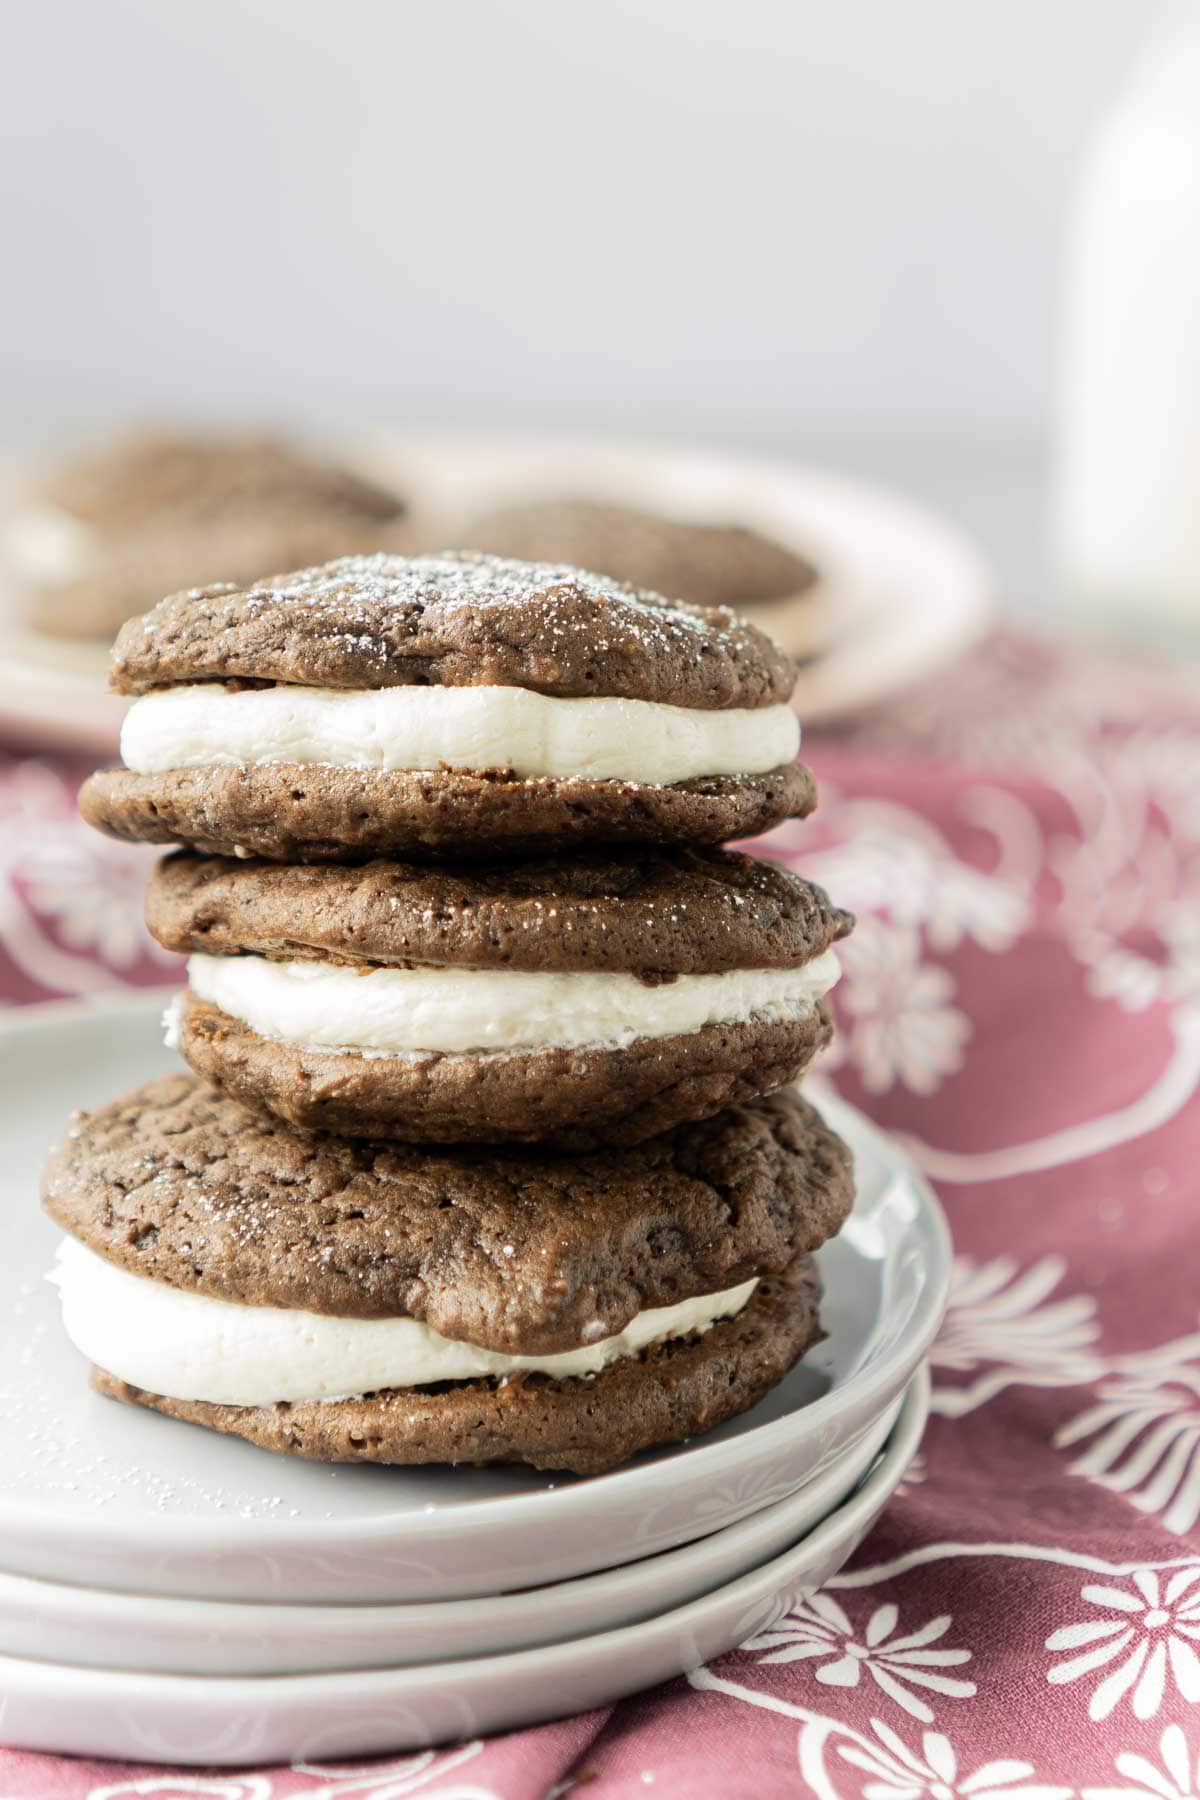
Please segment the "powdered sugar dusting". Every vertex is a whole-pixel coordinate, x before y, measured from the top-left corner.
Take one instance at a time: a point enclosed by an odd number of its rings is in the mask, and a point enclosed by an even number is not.
[[[366,653],[379,648],[374,632],[380,606],[418,612],[436,604],[441,610],[527,607],[538,610],[538,631],[551,637],[578,634],[578,624],[556,624],[555,615],[565,603],[585,602],[594,609],[601,634],[593,641],[598,654],[628,644],[632,635],[647,654],[659,651],[677,654],[690,642],[696,655],[701,641],[719,639],[730,649],[758,634],[730,608],[695,607],[565,563],[537,563],[474,552],[449,552],[408,557],[384,552],[340,558],[327,564],[259,582],[244,592],[249,608],[280,604],[318,609],[337,607],[340,634]]]
[[[408,557],[384,552],[340,558],[322,566],[257,583],[248,591],[303,603],[356,590],[364,602],[412,606],[430,605],[483,607],[533,603],[555,593],[617,606],[653,626],[676,625],[695,634],[743,625],[732,609],[695,607],[568,564],[527,562],[483,553],[449,552]]]
[[[731,609],[683,602],[560,562],[528,562],[469,550],[408,557],[390,552],[349,556],[233,589],[223,582],[169,597],[122,631],[114,648],[113,683],[129,694],[208,678],[265,687],[278,683],[332,688],[514,686],[572,698],[611,696],[710,710],[766,706],[786,701],[794,675],[788,659],[768,637]]]

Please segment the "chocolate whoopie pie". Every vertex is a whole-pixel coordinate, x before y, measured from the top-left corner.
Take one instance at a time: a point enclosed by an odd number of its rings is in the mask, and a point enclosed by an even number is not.
[[[187,1076],[161,1078],[77,1120],[46,1168],[44,1206],[68,1234],[57,1272],[67,1333],[91,1362],[101,1391],[304,1457],[401,1463],[519,1461],[589,1474],[611,1467],[648,1446],[681,1440],[754,1404],[820,1334],[811,1253],[842,1225],[852,1199],[850,1152],[793,1090],[753,1102],[637,1147],[566,1159],[540,1151],[431,1150],[328,1138],[288,1128]]]
[[[92,776],[80,795],[85,818],[117,836],[289,862],[361,860],[386,853],[501,856],[589,843],[714,843],[764,830],[815,806],[812,776],[794,761],[800,729],[788,705],[794,666],[768,637],[729,610],[675,602],[569,567],[452,552],[441,556],[350,558],[242,587],[228,582],[172,596],[123,628],[113,649],[112,686],[135,698],[121,735],[125,768]]]
[[[818,576],[811,562],[757,531],[733,524],[716,525],[673,518],[629,506],[578,499],[552,499],[516,503],[475,516],[463,529],[469,545],[484,552],[538,561],[561,562],[598,571],[631,584],[702,605],[739,607],[796,597],[812,588]]]
[[[565,1149],[634,1142],[785,1085],[810,1063],[832,1034],[825,995],[839,974],[833,946],[853,923],[820,889],[775,865],[732,852],[677,849],[621,858],[604,851],[525,863],[421,866],[380,861],[358,866],[275,865],[177,853],[159,863],[148,888],[147,923],[164,947],[191,954],[188,987],[171,1015],[172,1039],[195,1070],[226,1090],[304,1127],[417,1141],[548,1142]]]
[[[294,567],[349,553],[399,547],[395,533],[407,511],[398,495],[339,464],[278,438],[246,435],[201,436],[179,433],[143,433],[67,462],[32,488],[6,531],[8,559],[32,595],[32,623],[56,636],[109,639],[128,618],[170,591],[220,577],[250,582],[265,569]]]

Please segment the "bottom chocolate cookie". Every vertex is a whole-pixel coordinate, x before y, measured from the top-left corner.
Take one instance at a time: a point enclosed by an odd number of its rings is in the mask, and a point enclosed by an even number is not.
[[[391,1390],[345,1399],[253,1407],[173,1400],[143,1391],[94,1367],[92,1383],[103,1394],[247,1440],[269,1450],[327,1462],[368,1462],[393,1465],[518,1463],[587,1475],[604,1473],[644,1450],[695,1436],[754,1406],[823,1335],[818,1317],[819,1281],[810,1258],[800,1258],[778,1276],[763,1278],[743,1310],[699,1335],[668,1339],[635,1356],[614,1361],[595,1376],[557,1380],[538,1374]]]

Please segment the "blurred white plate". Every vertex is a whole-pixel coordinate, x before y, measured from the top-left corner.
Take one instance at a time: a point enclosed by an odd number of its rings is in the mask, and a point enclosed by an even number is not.
[[[969,539],[949,522],[894,493],[803,465],[698,452],[678,447],[597,443],[559,437],[388,433],[354,449],[355,460],[374,473],[393,478],[412,501],[418,520],[444,521],[448,537],[472,511],[531,497],[583,496],[626,502],[702,521],[739,523],[762,530],[811,559],[821,572],[817,586],[794,604],[785,600],[745,610],[791,650],[806,646],[815,628],[822,649],[802,670],[794,701],[804,724],[822,723],[876,704],[951,660],[982,634],[992,610],[993,578]],[[24,596],[10,583],[0,586],[0,727],[21,729],[40,742],[114,754],[123,703],[104,691],[107,652],[103,647],[42,637],[24,624]]]
[[[220,1766],[365,1757],[465,1739],[589,1710],[697,1667],[770,1627],[799,1599],[837,1571],[874,1525],[916,1452],[928,1412],[928,1379],[923,1373],[911,1385],[885,1452],[859,1489],[812,1532],[771,1561],[693,1601],[621,1629],[514,1653],[401,1668],[296,1676],[225,1679],[110,1670],[0,1656],[4,1740],[10,1746],[128,1761]]]
[[[44,1279],[59,1233],[36,1208],[40,1168],[74,1106],[92,1106],[177,1063],[160,1041],[161,993],[101,1006],[58,1004],[9,1015],[0,1025],[0,1065],[6,1102],[4,1156],[0,1169],[0,1413],[7,1427],[0,1471],[0,1566],[19,1574],[128,1591],[266,1602],[385,1602],[477,1596],[568,1579],[646,1557],[724,1528],[800,1489],[864,1436],[911,1379],[941,1320],[951,1271],[946,1225],[935,1200],[904,1155],[845,1102],[822,1098],[822,1110],[855,1151],[858,1194],[846,1227],[819,1253],[826,1337],[755,1408],[691,1443],[644,1455],[610,1474],[584,1480],[518,1468],[389,1468],[304,1462],[103,1398],[89,1389],[86,1364],[60,1330],[56,1296]]]

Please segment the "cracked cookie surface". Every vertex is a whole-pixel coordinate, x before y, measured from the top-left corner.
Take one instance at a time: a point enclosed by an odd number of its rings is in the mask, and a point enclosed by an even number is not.
[[[852,1202],[850,1151],[794,1089],[738,1107],[628,1150],[576,1156],[463,1148],[433,1150],[322,1137],[289,1127],[183,1075],[163,1077],[77,1119],[47,1166],[43,1194],[49,1215],[93,1251],[135,1274],[222,1299],[352,1317],[412,1316],[448,1337],[515,1354],[555,1353],[621,1330],[637,1313],[778,1271],[816,1248],[839,1228]]]

